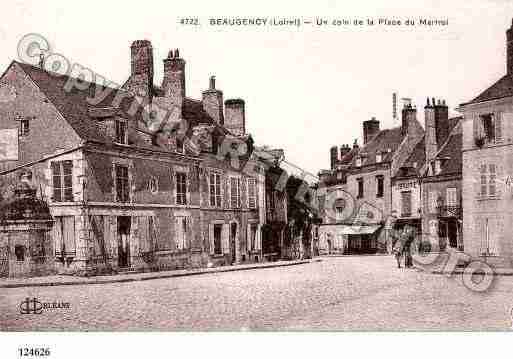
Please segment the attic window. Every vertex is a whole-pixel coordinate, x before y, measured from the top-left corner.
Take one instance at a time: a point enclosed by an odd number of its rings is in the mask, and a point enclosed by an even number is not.
[[[122,120],[116,120],[115,123],[115,128],[116,142],[120,144],[126,144],[128,143],[127,128],[127,122]]]
[[[357,157],[355,163],[355,164],[357,167],[361,167],[362,165],[362,159],[361,157]]]
[[[28,119],[21,119],[20,122],[20,136],[26,136],[29,134],[30,130],[30,124]]]
[[[376,163],[381,163],[382,161],[382,154],[383,153],[379,152],[377,153],[376,154]]]

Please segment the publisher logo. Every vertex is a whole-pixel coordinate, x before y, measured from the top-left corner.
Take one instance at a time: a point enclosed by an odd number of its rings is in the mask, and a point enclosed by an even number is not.
[[[23,314],[42,314],[43,310],[43,306],[41,302],[38,301],[35,297],[31,299],[27,297],[24,301],[21,302],[20,307],[20,313]]]
[[[27,297],[25,300],[20,303],[20,314],[42,314],[44,310],[63,309],[70,309],[70,303],[66,302],[41,302],[36,298],[31,298]]]

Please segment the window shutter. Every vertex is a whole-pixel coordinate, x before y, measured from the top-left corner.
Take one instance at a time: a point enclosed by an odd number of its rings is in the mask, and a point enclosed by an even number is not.
[[[251,224],[248,223],[247,225],[246,242],[246,250],[248,253],[251,249]]]
[[[229,253],[229,225],[227,224],[223,224],[222,229],[222,252],[225,253]]]
[[[476,219],[475,224],[475,229],[474,233],[481,239],[480,248],[480,254],[486,254],[487,250],[487,245],[488,245],[487,241],[486,224],[486,220],[484,219]]]
[[[145,253],[150,251],[150,235],[149,231],[151,230],[149,227],[149,217],[143,216],[139,217],[137,217],[138,223],[139,246],[140,251],[141,253]]]
[[[63,235],[61,229],[62,231],[62,217],[55,217],[55,221],[54,225],[52,229],[53,232],[52,235],[54,239],[54,243],[55,249],[54,247],[55,254],[56,256],[60,256],[64,253],[62,253],[63,247]]]
[[[489,240],[490,254],[493,255],[499,255],[499,240],[500,236],[499,221],[498,219],[493,219],[489,221]]]
[[[188,248],[193,247],[193,228],[192,221],[193,221],[192,217],[187,217],[185,218],[186,222],[186,234],[185,238],[186,242],[185,243],[185,248]]]
[[[182,221],[183,217],[175,217],[174,223],[175,227],[175,231],[174,232],[175,234],[174,249],[182,249],[183,247],[183,226]]]
[[[256,237],[256,246],[255,246],[257,250],[261,250],[261,225],[258,225],[257,227],[256,234],[255,239]]]
[[[63,233],[65,250],[66,254],[76,254],[75,237],[75,216],[63,216],[63,228],[64,226]]]
[[[211,222],[209,225],[209,235],[210,251],[210,255],[214,255],[214,226]]]
[[[497,113],[496,115],[495,113],[495,141],[498,142],[502,140],[502,115],[501,113]]]

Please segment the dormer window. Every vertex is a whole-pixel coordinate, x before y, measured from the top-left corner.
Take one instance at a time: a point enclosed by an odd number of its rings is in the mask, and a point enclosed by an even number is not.
[[[379,152],[377,153],[376,154],[376,163],[381,163],[382,161],[382,154],[383,153]]]
[[[128,142],[127,129],[127,122],[122,120],[116,120],[115,123],[115,127],[116,143],[123,144],[127,144]]]
[[[26,136],[29,134],[30,130],[30,123],[28,119],[21,119],[20,122],[20,136]]]
[[[357,157],[355,161],[355,165],[358,167],[361,167],[362,165],[362,159],[361,157]]]
[[[441,162],[443,162],[439,159],[438,158],[435,162],[434,173],[434,175],[437,175],[441,173]]]
[[[498,142],[502,140],[502,133],[501,114],[488,113],[490,114],[484,114],[479,116],[474,124],[474,136],[476,144],[480,147],[486,143],[493,143]]]

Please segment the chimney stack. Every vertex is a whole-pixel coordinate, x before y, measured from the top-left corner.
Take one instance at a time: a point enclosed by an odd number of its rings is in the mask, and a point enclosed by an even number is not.
[[[412,126],[416,120],[417,114],[417,109],[410,103],[406,103],[403,108],[402,111],[402,119],[401,132],[402,136],[406,136],[411,130],[413,130]]]
[[[244,100],[240,99],[229,99],[225,101],[225,108],[224,125],[229,131],[238,136],[242,136],[246,134],[245,127],[245,104]]]
[[[507,74],[509,75],[513,75],[513,20],[512,22],[512,26],[506,31],[507,43]]]
[[[215,88],[215,76],[211,76],[209,80],[209,89],[202,92],[202,102],[204,110],[209,114],[214,121],[221,125],[224,125],[223,106],[223,93]]]
[[[185,90],[185,61],[180,57],[178,49],[169,51],[167,58],[163,60],[164,64],[164,75],[162,84],[162,88],[165,93],[165,97],[168,98],[170,103],[176,106],[180,109],[182,108],[183,102],[186,95]]]
[[[338,150],[337,146],[332,146],[330,149],[330,164],[331,170],[333,170],[337,167],[336,166],[338,159]]]
[[[340,147],[340,157],[341,161],[342,159],[345,155],[351,151],[351,149],[348,144],[345,144]]]
[[[425,143],[426,159],[428,162],[434,159],[436,153],[447,139],[450,131],[450,125],[448,119],[448,107],[446,104],[445,100],[443,100],[432,98],[431,103],[428,97],[425,109]]]
[[[363,122],[363,136],[364,144],[368,143],[373,138],[374,138],[376,134],[380,131],[380,122],[375,119],[377,118],[373,117],[372,118],[372,119]]]
[[[131,75],[126,86],[128,90],[140,96],[151,99],[153,91],[153,78],[154,74],[153,53],[151,42],[148,40],[135,40],[131,46]]]

